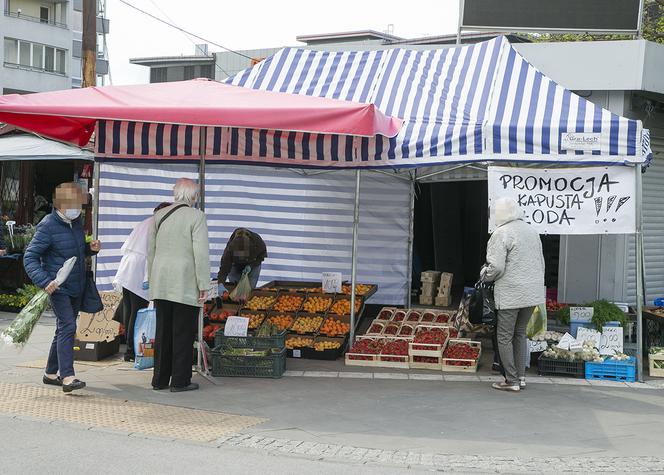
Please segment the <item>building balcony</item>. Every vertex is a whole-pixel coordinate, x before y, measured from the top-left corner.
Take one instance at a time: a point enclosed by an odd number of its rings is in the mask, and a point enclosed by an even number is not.
[[[28,15],[24,14],[20,12],[13,12],[5,9],[4,14],[5,16],[22,20],[34,22],[52,26],[64,29],[68,29],[68,25],[65,23],[56,22],[56,21],[50,18],[41,18]]]

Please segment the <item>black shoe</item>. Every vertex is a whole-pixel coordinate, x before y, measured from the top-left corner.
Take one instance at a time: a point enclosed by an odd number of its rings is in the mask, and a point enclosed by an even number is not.
[[[196,383],[191,383],[187,386],[181,387],[171,387],[170,391],[173,392],[181,392],[197,390],[199,389],[199,385]]]
[[[135,361],[135,357],[134,355],[126,354],[124,356],[124,361],[127,362],[133,362]]]
[[[152,388],[153,390],[158,391],[168,389],[169,387],[168,385],[164,386],[157,386],[153,385]]]
[[[74,379],[71,384],[62,384],[63,392],[68,393],[72,392],[73,391],[82,389],[86,387],[86,383],[81,381],[77,379]]]
[[[500,364],[494,362],[492,365],[492,371],[497,372],[502,372],[502,368]]]
[[[58,375],[55,379],[51,379],[45,375],[43,377],[43,383],[47,385],[61,386],[63,385],[62,380]]]

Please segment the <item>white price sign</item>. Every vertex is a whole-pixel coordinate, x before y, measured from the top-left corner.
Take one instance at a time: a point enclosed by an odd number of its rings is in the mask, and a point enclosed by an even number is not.
[[[599,350],[601,355],[612,355],[623,352],[623,327],[603,327]]]
[[[549,344],[545,341],[536,341],[528,340],[528,348],[530,353],[542,352],[547,350]]]
[[[247,335],[249,320],[249,318],[243,317],[233,316],[229,316],[225,324],[224,331],[224,336],[229,336],[246,337]]]
[[[570,320],[580,322],[590,322],[594,314],[594,307],[570,307]]]
[[[582,342],[593,341],[594,347],[599,349],[601,342],[601,333],[595,329],[591,329],[583,327],[579,327],[577,330],[577,335],[576,337],[577,341]]]
[[[575,342],[575,338],[570,334],[569,333],[565,333],[557,345],[557,347],[564,350],[568,350],[570,349],[570,345]]]
[[[218,297],[218,281],[216,280],[211,280],[210,285],[210,287],[208,291],[208,300],[212,300]]]
[[[342,290],[342,274],[338,272],[322,272],[322,288],[324,293],[340,293]]]

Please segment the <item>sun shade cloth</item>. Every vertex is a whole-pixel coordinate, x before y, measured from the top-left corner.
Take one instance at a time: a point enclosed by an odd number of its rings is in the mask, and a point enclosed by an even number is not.
[[[380,134],[396,136],[403,121],[383,115],[373,104],[355,103],[324,98],[255,90],[202,79],[186,81],[140,85],[95,87],[22,95],[0,96],[0,120],[43,135],[82,146],[88,142],[98,120],[122,121],[199,126],[221,126],[248,129],[261,129],[370,137]]]

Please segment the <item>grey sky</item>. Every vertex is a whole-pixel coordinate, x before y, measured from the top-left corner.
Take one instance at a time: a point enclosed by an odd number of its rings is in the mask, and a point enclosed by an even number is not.
[[[164,19],[169,19],[182,28],[230,48],[239,49],[296,45],[295,36],[305,34],[369,29],[384,31],[389,24],[394,24],[394,35],[405,37],[451,33],[457,29],[458,0],[410,0],[406,1],[384,0],[336,0],[325,2],[318,1],[288,0],[279,2],[263,0],[243,1],[211,0],[126,0],[134,5]],[[194,54],[193,42],[200,42],[152,19],[115,0],[107,0],[107,16],[111,21],[111,34],[107,37],[113,83],[117,85],[148,82],[148,68],[129,64],[129,58],[150,56]],[[219,51],[218,47],[210,46],[211,51]]]

